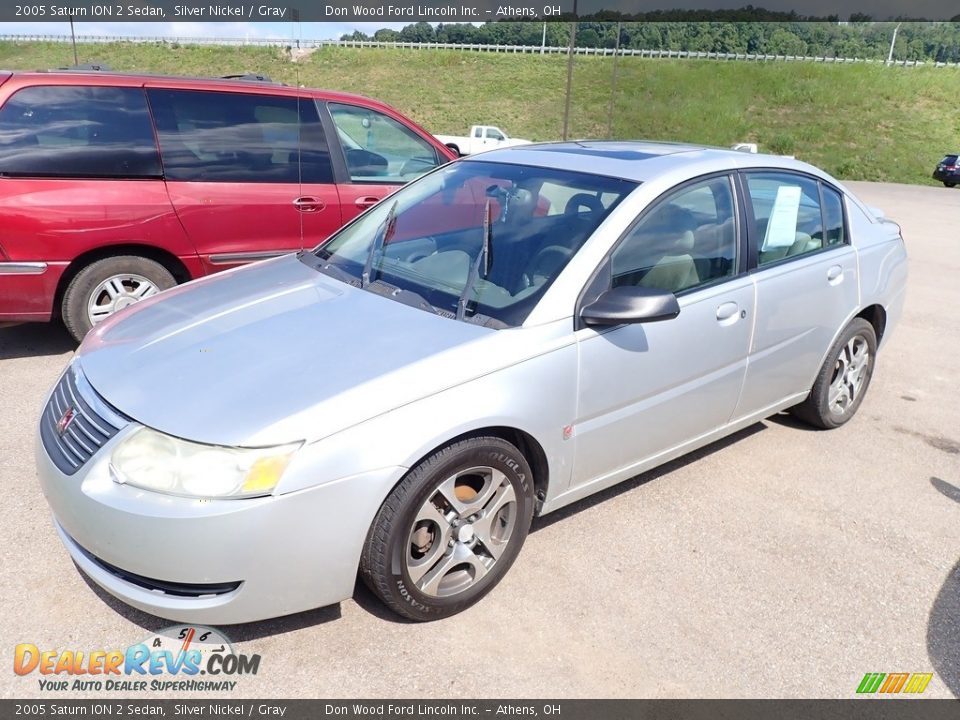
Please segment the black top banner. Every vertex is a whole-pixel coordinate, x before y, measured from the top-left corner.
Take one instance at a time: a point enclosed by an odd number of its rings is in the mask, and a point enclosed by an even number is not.
[[[449,22],[605,20],[610,21],[805,21],[960,20],[960,4],[955,0],[759,0],[756,5],[730,0],[312,0],[305,1],[275,0],[100,0],[23,0],[19,2],[0,0],[0,21],[60,22],[71,19],[79,21],[163,22],[236,21],[342,22],[347,21],[387,22]]]

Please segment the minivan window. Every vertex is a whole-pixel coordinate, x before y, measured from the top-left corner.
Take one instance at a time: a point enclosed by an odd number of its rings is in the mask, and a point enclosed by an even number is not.
[[[404,183],[414,179],[435,168],[439,163],[438,155],[433,146],[405,125],[382,113],[364,107],[342,104],[330,103],[328,107],[342,143],[349,174],[352,182]]]
[[[69,86],[35,86],[20,89],[0,108],[0,175],[11,176],[69,178],[158,178],[162,173],[144,93],[140,88]]]
[[[315,103],[310,99],[241,93],[160,89],[147,89],[157,127],[165,178],[174,181],[281,183],[333,183],[333,175],[328,151]]]

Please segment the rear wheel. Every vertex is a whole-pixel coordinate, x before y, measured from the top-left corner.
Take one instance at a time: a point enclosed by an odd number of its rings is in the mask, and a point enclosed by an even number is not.
[[[957,183],[956,182],[944,181],[943,183],[947,188],[951,188],[955,187]]]
[[[93,326],[121,309],[176,285],[176,279],[161,263],[138,256],[115,256],[94,262],[84,268],[72,279],[65,292],[61,309],[64,323],[71,334],[79,343]]]
[[[383,504],[370,529],[361,558],[361,576],[370,589],[392,610],[411,620],[426,621],[452,616],[476,603],[501,580],[517,556],[527,534],[533,513],[533,481],[528,463],[516,447],[497,437],[481,437],[460,441],[433,454],[408,473]]]
[[[810,424],[823,429],[836,428],[850,420],[856,412],[862,402],[871,380],[877,348],[876,334],[872,325],[862,318],[855,318],[847,327],[831,348],[807,399],[790,410],[794,415]]]

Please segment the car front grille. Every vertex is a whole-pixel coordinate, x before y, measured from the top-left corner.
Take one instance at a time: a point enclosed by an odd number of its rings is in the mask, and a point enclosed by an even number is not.
[[[60,471],[68,475],[74,474],[108,441],[129,421],[99,398],[74,364],[64,373],[53,392],[41,418],[41,439],[46,452]]]

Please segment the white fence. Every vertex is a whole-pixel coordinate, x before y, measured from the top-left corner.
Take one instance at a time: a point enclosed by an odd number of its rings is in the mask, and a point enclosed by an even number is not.
[[[99,43],[122,42],[194,45],[239,45],[289,47],[308,49],[324,47],[379,48],[422,50],[447,50],[523,54],[568,54],[568,47],[562,46],[495,45],[457,43],[428,43],[334,40],[300,40],[292,38],[235,38],[103,36],[79,35],[75,38],[78,43]],[[797,61],[821,63],[863,63],[888,64],[882,59],[736,53],[728,53],[620,48],[617,54],[631,57],[674,59],[700,59],[734,61]],[[1,42],[71,42],[70,35],[38,34],[0,34]],[[960,63],[948,63],[928,61],[898,60],[889,64],[907,67],[960,67]],[[573,52],[578,55],[613,56],[615,51],[610,48],[576,47]]]

